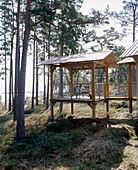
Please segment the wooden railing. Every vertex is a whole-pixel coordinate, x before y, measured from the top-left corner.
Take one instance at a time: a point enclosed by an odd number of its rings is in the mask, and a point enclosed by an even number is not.
[[[123,97],[128,97],[129,93],[129,83],[108,83],[109,85],[109,97],[116,97],[114,96]]]
[[[129,83],[95,83],[95,89],[96,93],[95,93],[97,97],[105,97],[103,98],[110,97],[129,97]],[[78,96],[80,95],[85,96],[89,96],[87,95],[91,94],[91,83],[74,83],[73,86],[73,93],[74,97],[76,94],[76,97],[78,92]],[[53,84],[53,87],[57,86],[56,87],[57,90],[56,95],[58,95],[59,87],[60,86],[62,85],[63,93],[63,97],[68,95],[69,97],[71,94],[71,84],[67,83],[66,84]],[[132,90],[131,90],[133,93],[133,86],[137,84],[135,82],[131,84]],[[132,97],[135,96],[137,95],[135,94],[131,93]],[[109,89],[109,94],[108,91],[108,87]]]

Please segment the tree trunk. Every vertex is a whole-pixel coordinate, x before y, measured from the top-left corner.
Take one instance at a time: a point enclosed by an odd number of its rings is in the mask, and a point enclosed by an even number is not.
[[[59,97],[63,97],[63,84],[62,86],[63,82],[63,68],[60,67],[60,76],[59,85],[60,83],[59,90]],[[60,102],[60,114],[62,112],[63,108],[63,102]],[[60,55],[63,56],[63,44],[62,42],[61,47]]]
[[[43,103],[46,104],[46,86],[45,75],[46,77],[45,72],[45,64],[43,69],[44,71],[44,98]],[[45,39],[43,39],[43,48],[44,58],[44,62],[45,60]]]
[[[12,59],[13,61],[12,57],[13,53],[13,41],[14,35],[12,35],[11,44],[11,52],[10,65],[10,75],[9,88],[9,111],[11,111],[11,102],[12,96],[11,98],[12,92],[12,79],[13,73],[12,75],[13,70]]]
[[[18,112],[17,123],[17,129],[16,136],[18,140],[19,138],[19,140],[24,138],[25,136],[25,131],[24,114],[24,106],[25,90],[25,84],[26,70],[26,66],[27,54],[28,46],[30,31],[30,19],[31,11],[30,13],[31,5],[31,1],[33,0],[27,0],[26,12],[25,23],[25,28],[24,37],[23,46],[22,57],[21,66],[20,79],[20,83],[19,90],[20,88],[19,95],[19,99],[18,103],[19,105],[18,110],[19,108]]]
[[[135,40],[135,33],[136,21],[136,9],[134,7],[133,12],[133,43]]]
[[[48,65],[48,69],[47,82],[47,95],[46,108],[47,110],[49,107],[49,67]],[[48,60],[50,57],[50,51],[51,53],[50,49],[51,35],[51,27],[49,24],[49,28],[48,41]]]
[[[20,0],[18,0],[18,6],[17,21],[17,30],[16,45],[16,50],[15,65],[15,84],[14,99],[14,105],[13,112],[14,110],[14,115],[13,117],[14,121],[17,120],[18,114],[18,83],[19,79],[18,81],[19,75],[19,71],[18,73],[19,67],[19,50],[20,46],[19,48],[20,45],[19,34],[20,18]]]
[[[104,70],[101,70],[100,72],[99,83],[101,83],[103,78]],[[101,85],[98,86],[100,86],[99,91],[99,97],[101,93]]]
[[[13,75],[13,47],[14,33],[14,17],[13,15],[12,29],[11,45],[11,50],[10,65],[10,74],[9,89],[9,111],[11,111],[12,110],[11,105],[12,102],[13,104],[12,95],[12,88],[13,84],[11,83],[13,83],[12,79]],[[13,14],[14,12],[14,4],[12,0],[12,4]]]
[[[59,84],[60,82],[59,91],[59,96],[62,97],[63,97],[63,84],[62,86],[63,82],[63,68],[60,67],[60,80]],[[61,41],[61,45],[60,49],[61,47],[60,52],[60,56],[63,56],[63,38],[64,34],[63,30],[63,26],[62,24],[61,37],[62,37]],[[60,114],[62,112],[63,108],[63,102],[60,102]],[[62,18],[63,16],[63,10],[62,12]]]
[[[5,46],[4,44],[5,48],[4,46],[5,50],[5,110],[7,110],[7,63],[6,65],[7,59],[6,48],[6,44],[7,44],[6,40],[7,36],[6,38],[6,32],[4,35],[5,42]]]
[[[38,45],[36,41],[36,105],[38,105],[38,65],[37,67],[38,61]]]
[[[36,42],[35,37],[35,29],[34,32],[34,41],[33,54],[33,79],[32,92],[32,109],[34,109],[34,91],[35,77],[35,53],[36,49],[35,48],[36,44],[35,40]]]

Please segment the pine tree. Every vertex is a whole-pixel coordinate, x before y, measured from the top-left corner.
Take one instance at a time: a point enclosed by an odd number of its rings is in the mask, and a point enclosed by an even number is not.
[[[123,28],[124,31],[127,35],[131,30],[132,34],[132,40],[134,43],[135,39],[137,33],[136,30],[138,26],[138,2],[137,0],[133,0],[129,1],[124,0],[123,3],[123,11],[119,12],[121,13],[113,12],[112,13],[112,14],[115,18],[119,20],[120,23]],[[132,81],[135,82],[135,66],[133,66],[132,69]],[[135,95],[136,92],[136,88],[133,88],[134,92]]]
[[[20,6],[21,2],[22,1],[18,0],[18,4],[17,15],[17,26],[16,41],[16,49],[15,64],[15,81],[14,96],[14,110],[13,108],[14,112],[14,121],[17,120],[18,114],[18,96],[19,80],[19,65],[20,61],[19,57],[20,53],[19,55],[20,47],[20,36],[19,38],[20,34],[19,36],[20,28]]]
[[[30,31],[30,20],[31,14],[30,10],[31,8],[31,4],[32,0],[27,0],[26,10],[25,25],[24,39],[23,44],[22,56],[21,67],[20,73],[19,88],[19,93],[18,91],[19,95],[18,108],[17,127],[17,131],[16,136],[18,140],[19,138],[19,140],[24,138],[25,136],[25,132],[24,115],[24,106],[25,90],[25,84],[26,68],[26,64],[27,54],[28,46]]]
[[[7,109],[7,68],[7,60],[9,57],[11,61],[10,64],[10,71],[12,72],[12,61],[13,41],[14,31],[13,24],[14,12],[12,6],[13,8],[13,0],[2,0],[1,3],[0,7],[1,11],[1,19],[0,17],[1,22],[1,26],[0,37],[2,42],[1,47],[1,57],[4,62],[4,71],[1,72],[4,73],[5,87],[5,109]],[[11,79],[11,75],[12,73],[10,75],[10,81]],[[11,84],[9,85],[12,86]],[[11,90],[10,93],[11,95]],[[11,83],[11,81],[9,82]]]

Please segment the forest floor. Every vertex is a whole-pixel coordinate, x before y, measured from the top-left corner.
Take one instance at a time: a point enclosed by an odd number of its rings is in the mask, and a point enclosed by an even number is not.
[[[127,108],[120,107],[118,103],[112,103],[110,109],[110,120],[112,123],[97,119],[97,127],[92,127],[91,110],[86,104],[75,104],[74,109],[75,115],[71,117],[70,108],[70,104],[64,104],[62,117],[58,110],[58,104],[55,105],[55,117],[57,121],[53,124],[48,124],[49,120],[50,112],[45,110],[45,106],[43,105],[36,106],[32,113],[27,110],[25,115],[26,137],[22,142],[17,142],[15,138],[16,122],[13,122],[13,114],[8,112],[0,113],[0,169],[4,169],[8,170],[12,169],[37,170],[43,169],[56,170],[80,169],[105,170],[115,169],[130,170],[138,168],[138,142],[137,138],[138,136],[137,105],[133,114],[133,118],[131,119]],[[96,113],[96,118],[105,118],[106,116],[105,106],[101,104],[97,106]]]

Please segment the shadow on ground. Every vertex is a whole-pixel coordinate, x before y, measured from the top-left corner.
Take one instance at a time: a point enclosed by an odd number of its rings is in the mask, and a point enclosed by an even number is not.
[[[121,126],[121,124],[134,125],[138,124],[136,120],[132,123],[132,121],[126,120],[110,120],[118,125],[109,126],[111,124],[104,121],[97,120],[97,127],[92,127],[92,119],[88,118],[82,118],[80,119],[69,119],[57,121],[56,123],[49,125],[45,125],[45,129],[39,133],[36,132],[28,136],[21,142],[16,141],[10,145],[4,155],[1,159],[1,166],[6,169],[34,169],[32,168],[41,169],[102,169],[106,169],[118,168],[123,161],[124,157],[124,148],[130,144],[128,142],[131,137],[129,131],[125,126]]]

